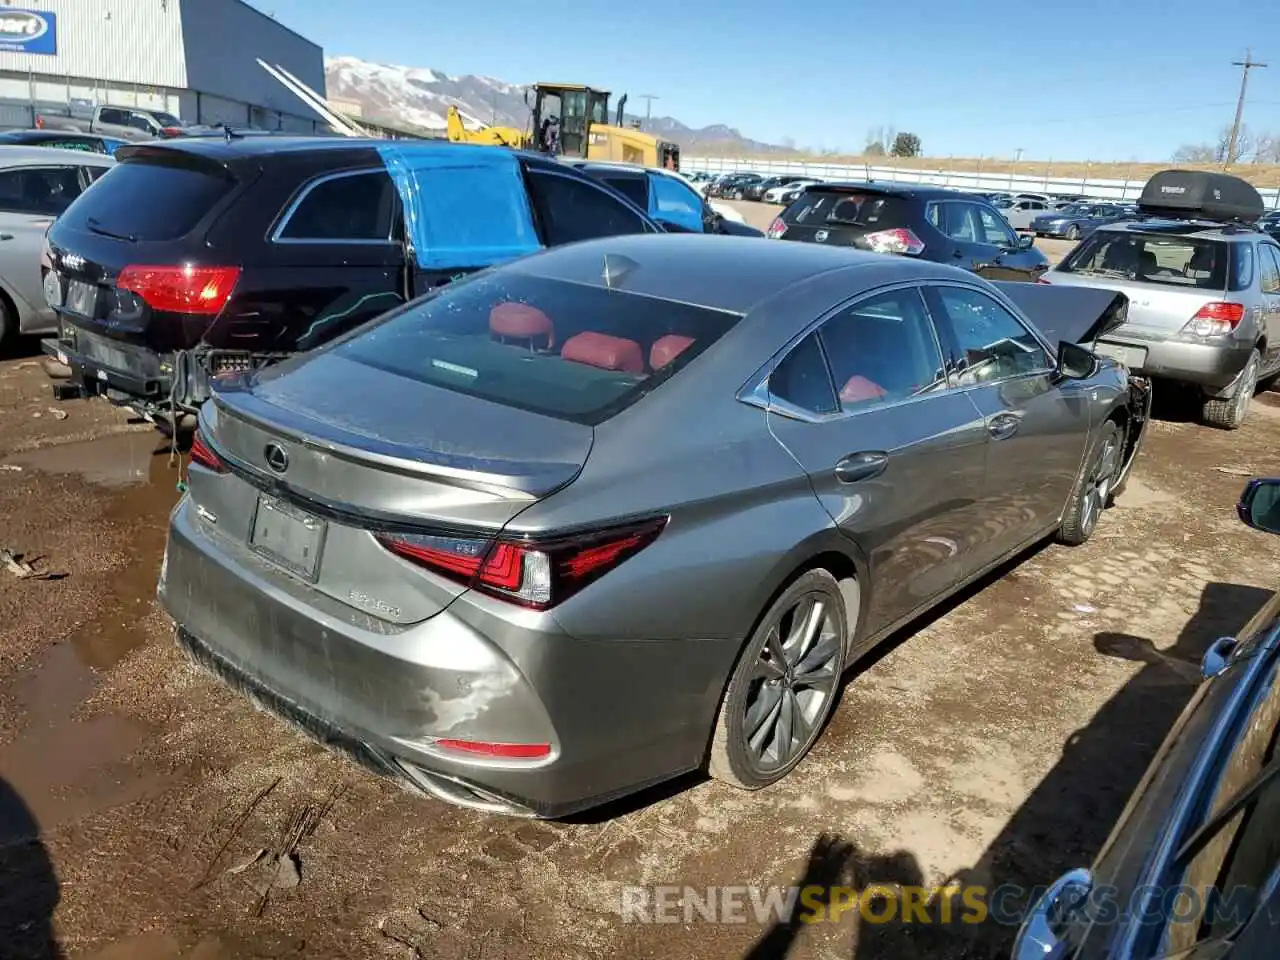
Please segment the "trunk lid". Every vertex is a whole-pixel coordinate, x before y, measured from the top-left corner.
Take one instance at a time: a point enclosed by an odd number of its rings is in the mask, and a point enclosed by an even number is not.
[[[398,535],[461,559],[482,554],[504,525],[528,506],[574,479],[587,459],[594,435],[591,427],[506,406],[379,370],[326,352],[306,359],[304,369],[280,376],[294,361],[221,386],[201,411],[201,435],[232,470],[224,474],[192,470],[189,493],[202,516],[212,515],[220,533],[293,576],[292,589],[305,593],[308,586],[328,598],[394,623],[415,623],[437,614],[468,589],[468,579],[429,571],[395,554],[379,536]]]

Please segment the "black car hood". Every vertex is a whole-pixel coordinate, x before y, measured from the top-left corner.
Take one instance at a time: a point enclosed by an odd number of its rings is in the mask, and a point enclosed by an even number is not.
[[[994,285],[1026,315],[1030,318],[1051,343],[1066,341],[1088,345],[1125,322],[1128,306],[1128,296],[1116,291],[1082,286],[1058,286],[1049,284],[996,281]]]

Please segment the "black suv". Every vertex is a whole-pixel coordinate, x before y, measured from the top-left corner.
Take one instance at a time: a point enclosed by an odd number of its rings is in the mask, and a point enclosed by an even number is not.
[[[1034,237],[1019,237],[992,205],[972,195],[926,186],[869,183],[826,183],[809,187],[775,219],[766,232],[768,238],[849,246],[876,252],[906,255],[962,267],[991,280],[1036,281],[1050,267],[1046,256],[1034,246]]]
[[[44,290],[59,319],[59,333],[42,348],[72,368],[72,379],[55,389],[60,397],[101,394],[154,420],[193,411],[208,397],[210,377],[257,368],[316,346],[458,276],[552,245],[624,233],[661,232],[661,228],[630,201],[596,180],[549,158],[486,146],[442,142],[273,137],[181,138],[120,148],[116,166],[57,219],[46,240]]]

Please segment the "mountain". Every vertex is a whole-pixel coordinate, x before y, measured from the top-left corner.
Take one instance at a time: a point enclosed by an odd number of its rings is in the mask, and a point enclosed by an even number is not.
[[[485,76],[450,76],[429,68],[417,68],[375,63],[352,57],[326,57],[326,97],[358,104],[365,119],[439,135],[445,131],[448,107],[455,104],[469,127],[492,125],[526,128],[529,114],[523,99],[525,86]],[[672,117],[655,117],[644,126],[658,137],[678,143],[686,153],[703,150],[727,154],[738,154],[782,151],[786,148],[749,139],[733,128],[720,124],[693,129]],[[627,121],[643,119],[627,113]],[[616,110],[616,94],[610,108]]]

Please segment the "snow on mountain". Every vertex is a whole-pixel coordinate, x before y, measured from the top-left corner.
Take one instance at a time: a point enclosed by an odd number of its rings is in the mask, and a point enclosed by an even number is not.
[[[330,98],[358,103],[368,120],[440,134],[446,129],[448,106],[456,105],[468,127],[495,125],[526,128],[528,119],[523,86],[488,76],[450,76],[433,69],[371,62],[348,56],[326,58],[326,95]],[[698,147],[737,151],[767,151],[781,148],[744,138],[736,129],[719,124],[695,130],[670,117],[654,117],[647,127],[656,135],[679,143],[686,151]]]

